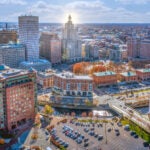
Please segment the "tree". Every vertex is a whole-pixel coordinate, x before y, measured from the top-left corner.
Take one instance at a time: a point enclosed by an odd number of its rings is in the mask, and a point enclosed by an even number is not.
[[[35,124],[38,125],[41,123],[40,118],[40,114],[38,112],[35,117]]]
[[[0,145],[6,144],[5,143],[4,138],[3,140],[1,137],[0,141]]]
[[[50,114],[50,115],[54,112],[53,108],[49,105],[45,105],[44,110],[44,111],[46,114]]]
[[[92,118],[93,116],[93,112],[90,112],[89,111],[88,116]]]
[[[87,117],[87,113],[86,112],[82,112],[81,116],[83,117]]]
[[[81,63],[77,63],[73,65],[73,72],[76,74],[87,74],[88,72],[87,67],[88,69],[89,63],[90,62],[79,62]]]
[[[71,112],[71,116],[74,117],[75,117],[76,113],[75,115],[75,112]]]
[[[96,72],[102,72],[106,71],[106,67],[103,65],[94,65],[90,71],[91,73],[92,74]]]

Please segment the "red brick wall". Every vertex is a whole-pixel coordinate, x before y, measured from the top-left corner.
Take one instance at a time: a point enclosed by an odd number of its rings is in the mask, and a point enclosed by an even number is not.
[[[17,85],[12,87],[8,87],[6,90],[6,106],[7,120],[7,124],[8,130],[11,130],[12,125],[16,125],[17,123],[17,121],[19,121],[23,119],[33,119],[35,114],[35,110],[34,106],[35,101],[34,96],[34,86],[33,82],[27,82],[29,83],[20,84],[22,85]],[[12,115],[15,114],[15,116]]]

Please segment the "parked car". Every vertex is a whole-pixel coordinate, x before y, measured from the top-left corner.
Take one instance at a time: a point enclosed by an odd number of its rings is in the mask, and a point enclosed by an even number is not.
[[[149,147],[149,143],[148,142],[144,142],[143,145],[145,147]]]
[[[129,131],[130,131],[130,126],[129,125],[125,125],[124,130]]]
[[[111,132],[111,128],[107,128],[109,129],[106,131]]]
[[[116,136],[119,136],[121,134],[118,132],[117,131]]]
[[[84,143],[84,147],[87,147],[89,144],[90,143]]]
[[[99,141],[103,139],[103,135],[98,135],[98,138],[97,138]]]
[[[137,138],[138,138],[138,135],[136,134],[132,137]]]
[[[131,131],[130,135],[133,136],[137,133],[135,131]]]

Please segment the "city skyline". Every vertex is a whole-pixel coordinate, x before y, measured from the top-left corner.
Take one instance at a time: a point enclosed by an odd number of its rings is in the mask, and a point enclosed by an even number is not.
[[[0,18],[0,22],[4,22],[8,21],[13,22],[17,22],[17,20],[18,16],[28,14],[26,15],[31,14],[34,16],[39,16],[41,22],[55,23],[53,22],[61,23],[65,23],[67,19],[68,14],[72,14],[73,22],[78,23],[150,23],[150,4],[150,0],[139,0],[132,2],[134,1],[128,0],[106,0],[108,1],[100,0],[93,0],[92,2],[89,0],[55,0],[51,0],[51,3],[47,0],[42,0],[38,1],[32,0],[30,2],[26,0],[1,0],[0,3],[0,12],[1,16]]]

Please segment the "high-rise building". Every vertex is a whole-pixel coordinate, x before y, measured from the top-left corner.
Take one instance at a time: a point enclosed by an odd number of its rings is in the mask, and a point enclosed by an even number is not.
[[[44,58],[45,58],[50,61],[52,65],[55,64],[61,63],[61,41],[58,36],[57,34],[48,32],[44,32],[41,34],[40,41],[40,56]]]
[[[6,44],[11,42],[16,43],[17,41],[17,32],[12,30],[1,30],[0,33],[0,44]]]
[[[39,18],[36,16],[20,16],[19,19],[19,37],[20,43],[24,44],[25,46],[26,44],[26,60],[29,61],[33,61],[37,59],[39,59]]]
[[[144,39],[132,37],[133,38],[128,39],[128,43],[127,41],[128,47],[128,58],[131,59],[135,58],[148,59],[149,61],[150,57],[150,49],[149,51],[150,44],[150,40],[148,39]]]
[[[0,68],[0,129],[6,129],[11,130],[20,126],[27,122],[32,120],[34,119],[36,102],[37,98],[36,91],[36,73],[35,71],[31,69],[27,71],[20,70],[16,69],[11,69],[1,65]]]
[[[65,25],[64,29],[63,30],[62,45],[62,59],[68,61],[72,62],[73,61],[77,61],[81,59],[82,58],[81,55],[81,39],[80,41],[78,35],[77,30],[78,29],[74,27],[74,23],[73,25],[71,18],[72,19],[70,15],[69,14],[68,21]]]
[[[19,66],[19,64],[23,61],[25,61],[25,46],[21,44],[0,44],[0,64],[4,64],[12,68],[20,67]]]
[[[19,19],[19,35],[20,43],[25,45],[26,47],[26,61],[21,62],[19,66],[23,69],[28,69],[32,67],[38,71],[44,71],[48,69],[50,69],[51,65],[49,61],[43,59],[39,59],[39,18],[36,16],[20,16]]]

